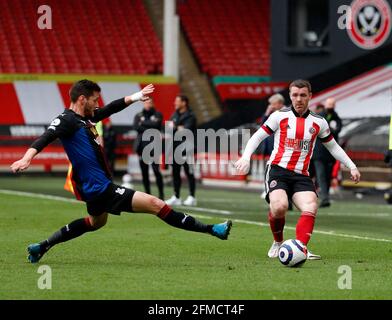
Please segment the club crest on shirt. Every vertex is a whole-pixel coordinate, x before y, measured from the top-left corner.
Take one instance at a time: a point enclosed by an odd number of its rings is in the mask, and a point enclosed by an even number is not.
[[[270,183],[270,188],[273,188],[277,186],[277,181],[276,180],[272,180]]]
[[[312,126],[309,130],[309,133],[313,135],[316,131],[317,130],[313,127]]]

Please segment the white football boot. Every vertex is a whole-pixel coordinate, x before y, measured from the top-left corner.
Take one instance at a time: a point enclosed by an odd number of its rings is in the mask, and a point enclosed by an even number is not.
[[[171,198],[165,201],[167,205],[174,206],[174,205],[179,206],[183,203],[182,202],[180,198],[177,198],[174,194]]]
[[[318,255],[311,253],[308,249],[307,254],[307,259],[310,260],[321,260],[321,257],[322,256]]]
[[[321,256],[319,255],[314,254],[307,249],[307,259],[310,260],[321,260]],[[301,241],[297,239],[298,242],[300,242],[300,244],[306,247]]]
[[[195,206],[197,205],[197,201],[195,197],[189,195],[183,203],[184,206]]]
[[[282,240],[282,242],[278,242],[274,241],[271,246],[268,252],[268,257],[271,258],[277,258],[278,256],[279,247],[280,247],[283,242]]]

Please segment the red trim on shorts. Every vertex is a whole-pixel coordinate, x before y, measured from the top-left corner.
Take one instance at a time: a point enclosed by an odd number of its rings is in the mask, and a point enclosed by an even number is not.
[[[305,120],[305,118],[299,117],[296,120],[296,134],[295,139],[296,137],[297,141],[303,140],[304,136]],[[289,170],[294,171],[297,163],[300,157],[302,151],[300,150],[294,150],[288,163],[287,168]]]
[[[280,135],[279,146],[278,151],[273,161],[272,160],[272,164],[277,165],[278,165],[282,158],[285,150],[285,142],[287,135],[287,127],[289,118],[284,118],[280,123]]]
[[[309,166],[314,144],[318,134],[320,130],[320,126],[316,123],[314,121],[312,126],[315,130],[316,131],[312,134],[311,141],[311,145],[309,146],[309,150],[304,162],[303,171],[302,169],[302,174],[309,176],[309,171],[308,173]]]
[[[165,204],[164,207],[162,207],[158,214],[158,217],[164,220],[167,216],[172,210],[172,208]]]

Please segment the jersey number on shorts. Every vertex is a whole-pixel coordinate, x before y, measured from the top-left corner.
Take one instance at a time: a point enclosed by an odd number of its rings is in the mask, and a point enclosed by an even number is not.
[[[123,188],[118,188],[114,191],[117,193],[121,195],[123,195],[125,191],[125,189]]]

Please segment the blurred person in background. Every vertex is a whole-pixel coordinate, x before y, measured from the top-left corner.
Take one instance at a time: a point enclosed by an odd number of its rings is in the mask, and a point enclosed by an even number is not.
[[[117,145],[116,134],[116,133],[112,125],[110,118],[106,119],[102,121],[103,126],[102,130],[103,140],[103,144],[109,167],[113,175],[114,175],[115,171],[115,163],[116,155],[115,150]]]
[[[154,104],[152,97],[148,97],[143,103],[143,110],[137,114],[134,119],[134,128],[138,133],[136,138],[134,147],[139,157],[139,162],[142,174],[142,178],[145,191],[147,194],[151,194],[150,180],[149,173],[149,165],[144,161],[142,157],[143,151],[146,146],[152,142],[152,138],[148,141],[143,141],[142,138],[144,132],[149,129],[155,129],[161,131],[162,129],[163,118],[162,113],[156,110]],[[152,163],[151,166],[153,170],[155,176],[159,194],[159,197],[162,201],[164,198],[164,188],[162,175],[159,167],[159,163]]]
[[[268,119],[271,114],[276,111],[280,110],[285,107],[285,99],[281,94],[277,93],[273,95],[268,99],[269,103],[265,112],[260,121],[260,125],[263,125]],[[264,140],[260,145],[264,163],[268,160],[273,150],[274,146],[274,135],[271,135]],[[265,199],[266,195],[266,191],[261,192],[261,199]],[[292,203],[293,202],[289,201],[289,210],[292,210]]]
[[[269,104],[264,114],[261,119],[260,124],[261,126],[266,121],[272,113],[281,109],[286,106],[285,105],[285,100],[283,96],[279,93],[272,95],[268,100]],[[261,145],[261,152],[264,157],[268,157],[271,155],[274,145],[274,137],[273,135],[264,140],[264,141]]]
[[[314,164],[317,184],[319,188],[319,192],[320,200],[319,207],[328,207],[331,205],[330,200],[330,191],[332,175],[333,170],[336,160],[320,141],[317,139],[315,148],[312,159]],[[327,121],[332,135],[336,142],[339,143],[339,134],[342,128],[342,122],[335,110],[336,101],[333,97],[326,99],[324,106],[325,106],[325,110],[319,114]]]
[[[189,156],[184,149],[183,159],[185,162],[181,164],[179,163],[173,157],[172,174],[173,178],[174,194],[170,199],[166,200],[167,205],[174,205],[197,206],[197,200],[195,196],[196,186],[196,182],[194,174],[194,165],[187,157]],[[178,95],[174,100],[175,111],[171,117],[170,121],[167,124],[173,128],[173,135],[178,131],[186,129],[190,130],[194,134],[194,138],[196,138],[196,123],[197,125],[196,117],[190,108],[188,96],[182,95]],[[189,190],[189,196],[182,202],[180,197],[181,181],[181,167],[183,167],[188,180]],[[173,141],[173,154],[175,154],[176,149],[182,144],[187,142],[181,141]],[[197,144],[194,140],[194,146],[188,146],[193,148]]]
[[[316,177],[316,172],[315,168],[314,159],[315,159],[319,157],[318,155],[320,151],[321,147],[323,147],[321,141],[317,138],[315,142],[315,145],[312,158],[311,157],[309,168],[309,174],[316,186],[317,191],[318,187]],[[312,111],[316,114],[319,115],[325,112],[325,107],[324,105],[320,103],[314,107]]]

